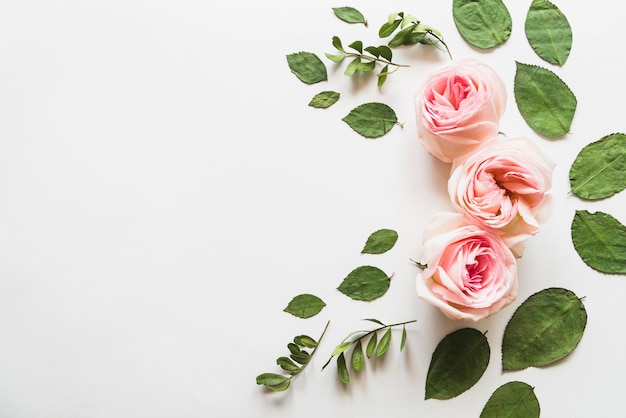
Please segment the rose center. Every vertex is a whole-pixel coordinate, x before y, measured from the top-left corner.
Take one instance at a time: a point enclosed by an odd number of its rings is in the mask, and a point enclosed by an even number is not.
[[[469,291],[474,292],[482,289],[483,285],[483,274],[485,262],[481,259],[485,256],[478,256],[472,263],[466,264],[464,273],[463,278],[463,283],[465,288]]]

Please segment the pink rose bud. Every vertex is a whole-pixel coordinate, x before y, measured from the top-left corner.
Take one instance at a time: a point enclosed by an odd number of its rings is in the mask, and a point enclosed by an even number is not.
[[[426,267],[417,278],[416,285],[418,296],[438,308],[449,318],[476,321],[492,315],[511,303],[516,297],[518,284],[516,258],[499,236],[470,223],[460,214],[439,212],[431,219],[424,234],[424,252],[421,261]]]
[[[419,93],[415,97],[415,105],[418,136],[426,150],[444,162],[448,162],[472,151],[482,143],[495,137],[499,131],[499,122],[506,105],[506,92],[504,83],[492,68],[474,59],[468,59],[455,62],[437,71],[428,77]]]

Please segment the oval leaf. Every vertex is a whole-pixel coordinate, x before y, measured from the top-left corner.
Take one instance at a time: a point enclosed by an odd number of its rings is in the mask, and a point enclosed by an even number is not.
[[[337,289],[354,300],[371,301],[385,294],[390,285],[390,279],[384,271],[376,267],[370,266],[361,266],[354,269],[343,281]]]
[[[502,345],[502,362],[504,370],[511,370],[522,369],[533,366],[545,366],[563,358],[571,353],[581,340],[587,321],[586,311],[580,299],[571,291],[561,288],[548,288],[532,295],[517,308],[505,329]]]
[[[569,175],[572,192],[583,199],[595,200],[610,197],[626,188],[626,135],[622,133],[614,133],[584,147],[577,156],[570,169]]]
[[[344,384],[348,384],[349,382],[349,372],[347,367],[345,358],[344,353],[341,353],[337,358],[337,369],[338,375],[340,379]]]
[[[380,254],[385,252],[389,250],[394,246],[397,241],[398,237],[398,233],[394,230],[388,229],[381,229],[372,233],[368,238],[366,242],[364,247],[361,252],[363,254]]]
[[[481,413],[480,418],[500,418],[504,417],[511,418],[538,418],[540,415],[540,406],[537,398],[534,392],[534,388],[524,382],[512,381],[501,386],[492,394]]]
[[[302,51],[295,53],[289,54],[286,56],[289,67],[292,73],[296,75],[301,81],[307,84],[313,84],[327,80],[327,71],[325,66],[319,57],[313,53]]]
[[[270,389],[274,391],[285,391],[290,385],[290,378],[278,374],[270,373],[264,373],[256,377],[256,383],[259,385],[264,385]]]
[[[332,91],[324,91],[315,95],[311,100],[308,105],[312,107],[319,108],[327,108],[337,102],[340,96],[340,93]]]
[[[360,105],[350,111],[342,120],[348,124],[353,130],[365,137],[372,138],[376,138],[384,135],[392,129],[397,122],[397,117],[393,109],[382,103],[373,102]]]
[[[351,360],[352,366],[355,371],[359,371],[363,369],[364,365],[364,354],[361,341],[359,340],[356,344],[354,348],[352,353]]]
[[[577,99],[569,88],[555,73],[542,67],[516,62],[516,72],[514,82],[514,95],[519,111],[529,126],[538,133],[544,136],[553,138],[568,134],[577,106]]]
[[[438,345],[433,353],[426,379],[425,399],[449,399],[457,396],[469,389],[479,380],[488,366],[490,355],[490,350],[488,342],[484,334],[474,328],[465,328],[453,332],[444,337]]]
[[[283,311],[291,314],[300,318],[309,318],[319,313],[326,305],[319,297],[311,294],[300,294],[291,300]]]
[[[485,49],[494,47],[503,43],[510,37],[512,26],[512,21],[508,10],[501,0],[453,0],[453,18],[456,26],[463,38],[468,42],[476,47]]]
[[[336,7],[332,9],[335,15],[341,20],[345,22],[353,24],[358,23],[365,24],[363,25],[367,26],[367,22],[365,18],[361,12],[353,7]]]
[[[610,215],[603,212],[590,213],[584,210],[580,210],[575,213],[571,228],[572,241],[576,251],[585,263],[592,268],[604,273],[619,274],[626,274],[626,226]]]
[[[370,339],[366,348],[366,355],[368,358],[372,356],[376,347],[377,343],[377,334],[375,331],[370,338]]]
[[[401,352],[405,346],[407,337],[406,325],[403,325],[402,335],[401,339],[400,350]]]
[[[376,349],[376,357],[379,357],[383,355],[388,349],[390,345],[392,333],[391,332],[391,328],[388,328],[386,332],[383,335]]]
[[[296,365],[290,358],[282,356],[278,358],[276,362],[283,370],[288,371],[295,371],[300,370],[301,366]]]
[[[525,25],[525,30],[526,36],[532,48],[540,58],[552,64],[559,65],[563,65],[569,56],[572,44],[572,32],[570,24],[564,14],[553,4],[546,0],[533,0],[527,14]]]

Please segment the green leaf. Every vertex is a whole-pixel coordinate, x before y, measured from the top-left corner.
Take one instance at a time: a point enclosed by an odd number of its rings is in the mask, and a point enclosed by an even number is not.
[[[304,335],[300,335],[295,337],[294,338],[294,343],[299,346],[309,348],[313,348],[317,347],[318,343],[312,338],[310,336]]]
[[[345,76],[351,76],[355,74],[358,70],[361,63],[361,59],[360,57],[356,57],[348,64],[344,72]]]
[[[394,48],[404,44],[405,39],[412,33],[415,27],[416,26],[412,24],[412,25],[406,27],[402,29],[387,43],[390,48]]]
[[[380,38],[384,38],[390,36],[399,26],[402,20],[400,19],[394,19],[396,20],[389,21],[384,23],[380,28],[378,34]]]
[[[366,72],[370,72],[374,70],[376,63],[373,61],[363,63],[362,61],[357,67],[357,71]]]
[[[584,306],[579,298],[569,290],[561,288],[548,288],[533,294],[519,306],[506,326],[502,344],[502,364],[504,370],[517,370],[535,366],[546,366],[569,355],[575,348],[581,339],[587,322],[587,315]]]
[[[309,318],[319,313],[326,305],[319,297],[311,294],[301,294],[294,297],[283,311],[291,314],[300,318]]]
[[[337,369],[338,375],[340,379],[344,384],[348,384],[350,379],[349,378],[349,372],[347,367],[345,358],[344,353],[341,353],[337,358]]]
[[[385,294],[390,285],[390,279],[384,271],[376,267],[370,266],[360,266],[350,272],[337,289],[354,300],[369,301],[376,299]]]
[[[361,135],[368,138],[375,138],[383,136],[390,131],[397,122],[397,117],[393,109],[383,103],[371,102],[358,106],[350,111],[342,120],[348,124],[352,129]]]
[[[376,347],[377,343],[377,333],[373,332],[371,337],[366,348],[366,355],[368,358],[372,356]]]
[[[363,14],[358,10],[352,7],[336,7],[332,9],[335,15],[341,20],[348,23],[352,24],[356,24],[360,23],[365,25],[367,28],[367,22]]]
[[[479,418],[538,418],[540,415],[540,406],[533,387],[523,382],[517,381],[513,381],[500,386],[491,396],[484,407]]]
[[[325,56],[329,59],[334,62],[341,62],[346,56],[346,54],[345,53],[339,54],[335,54],[325,53]]]
[[[382,45],[378,47],[378,51],[380,55],[380,56],[389,61],[392,61],[393,53],[391,49],[388,46]]]
[[[279,365],[283,370],[290,371],[294,371],[298,370],[302,367],[300,366],[296,365],[290,358],[282,356],[277,359],[277,365]]]
[[[343,341],[343,342],[336,346],[332,353],[331,352],[331,356],[335,356],[342,353],[348,349],[352,344],[352,341]]]
[[[363,254],[380,254],[385,252],[389,250],[394,246],[397,241],[398,237],[398,233],[394,230],[388,229],[380,229],[370,234],[361,252]]]
[[[309,106],[317,108],[327,108],[337,102],[340,96],[340,93],[332,91],[324,91],[315,95],[309,103]]]
[[[405,325],[403,325],[402,335],[401,339],[400,350],[401,352],[405,346],[407,338],[406,323]]]
[[[538,133],[544,136],[552,138],[568,134],[577,106],[577,99],[569,88],[553,71],[537,66],[524,64],[516,62],[516,72],[514,82],[514,95],[519,111],[529,126]]]
[[[602,212],[591,213],[585,210],[577,210],[571,225],[572,241],[575,249],[584,262],[590,267],[603,273],[618,274],[626,274],[626,226],[609,214]]]
[[[505,42],[510,37],[512,26],[512,21],[508,10],[501,0],[453,0],[453,17],[455,24],[461,35],[465,40],[476,47],[486,49],[495,47]]]
[[[379,357],[383,355],[388,349],[389,348],[392,334],[391,332],[391,328],[388,328],[386,332],[383,335],[383,336],[378,344],[376,351],[376,357]]]
[[[533,0],[527,14],[525,25],[525,30],[526,36],[532,48],[540,58],[552,64],[559,65],[563,65],[569,56],[572,44],[572,31],[569,22],[563,13],[559,10],[557,6],[546,0]]]
[[[381,326],[385,327],[386,325],[382,322],[379,320],[372,318],[367,318],[363,320],[367,321],[372,322]]]
[[[256,377],[256,383],[259,385],[264,385],[270,389],[274,391],[283,391],[289,388],[290,382],[289,378],[278,374],[270,373],[264,373]]]
[[[622,133],[615,133],[606,136],[595,142],[588,144],[579,152],[570,169],[569,175],[572,192],[583,199],[595,200],[610,197],[626,188],[626,135]]]
[[[363,49],[363,45],[362,41],[358,40],[357,40],[348,45],[351,48],[355,50],[359,53],[362,53]]]
[[[313,53],[304,51],[300,52],[294,53],[286,55],[289,67],[292,73],[296,75],[301,81],[307,84],[313,84],[327,80],[327,71],[325,66],[319,57]]]
[[[356,344],[354,348],[352,353],[351,360],[352,366],[355,371],[359,371],[363,369],[364,365],[364,355],[361,341],[359,340]]]
[[[449,334],[441,340],[433,353],[426,379],[425,399],[449,399],[457,396],[469,389],[479,380],[488,366],[490,355],[490,350],[488,342],[484,334],[474,328],[463,328]]]
[[[342,45],[342,43],[339,37],[337,36],[333,36],[332,39],[332,45],[338,50],[345,53],[345,51]]]

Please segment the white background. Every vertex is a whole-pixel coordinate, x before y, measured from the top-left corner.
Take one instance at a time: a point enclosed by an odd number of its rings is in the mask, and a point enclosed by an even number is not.
[[[624,416],[625,341],[622,317],[626,277],[603,275],[587,267],[573,250],[569,230],[575,209],[604,210],[626,223],[626,194],[598,202],[584,202],[568,194],[568,169],[581,147],[610,133],[626,131],[623,101],[623,6],[608,0],[597,0],[587,7],[565,1],[557,2],[574,29],[574,45],[568,61],[561,69],[541,61],[527,43],[523,30],[528,1],[505,1],[513,18],[513,32],[506,45],[484,53],[465,44],[454,26],[450,1],[332,3],[318,0],[233,1],[224,3],[194,0],[21,0],[0,4],[0,418],[312,417],[316,416],[477,417],[494,389],[511,380],[520,380],[534,386],[544,417]],[[451,210],[445,188],[449,167],[435,160],[418,143],[413,117],[413,96],[427,73],[450,61],[446,54],[423,45],[396,51],[396,61],[411,64],[391,76],[380,90],[372,78],[350,79],[328,60],[329,82],[307,86],[290,73],[284,55],[297,51],[332,52],[331,36],[378,45],[377,31],[389,12],[411,13],[442,32],[455,58],[476,57],[493,66],[506,82],[509,102],[500,128],[509,136],[529,136],[554,158],[555,213],[519,261],[520,287],[517,301],[496,315],[477,323],[453,322],[417,297],[414,290],[423,226],[436,210]],[[583,297],[589,320],[581,343],[568,358],[550,367],[501,373],[500,346],[504,327],[517,306],[530,295],[547,287],[564,287]],[[578,97],[578,109],[569,135],[556,141],[540,138],[525,124],[515,105],[512,89],[516,61],[552,68]],[[492,359],[479,383],[451,401],[424,400],[424,384],[431,353],[447,333],[468,325],[487,333]],[[389,323],[413,319],[405,352],[398,352],[399,330],[386,357],[370,361],[346,388],[336,377],[334,363],[320,372],[334,346],[349,332],[368,326],[360,320],[369,316]],[[255,384],[256,374],[279,371],[274,359],[286,354],[286,344],[298,333],[318,337],[328,319],[331,324],[314,360],[285,393],[270,393]],[[403,124],[376,141],[359,137],[341,119],[353,106],[370,101],[381,101],[393,107]],[[335,289],[350,270],[362,264],[376,265],[394,276],[388,293],[371,303],[353,301]],[[318,316],[304,320],[281,311],[294,295],[313,292],[328,304]],[[359,254],[368,234],[379,228],[395,228],[401,237],[391,252],[376,256]],[[332,6],[354,5],[365,14],[371,26],[349,25],[333,17]],[[340,91],[340,101],[325,111],[306,106],[311,97],[322,90]]]

